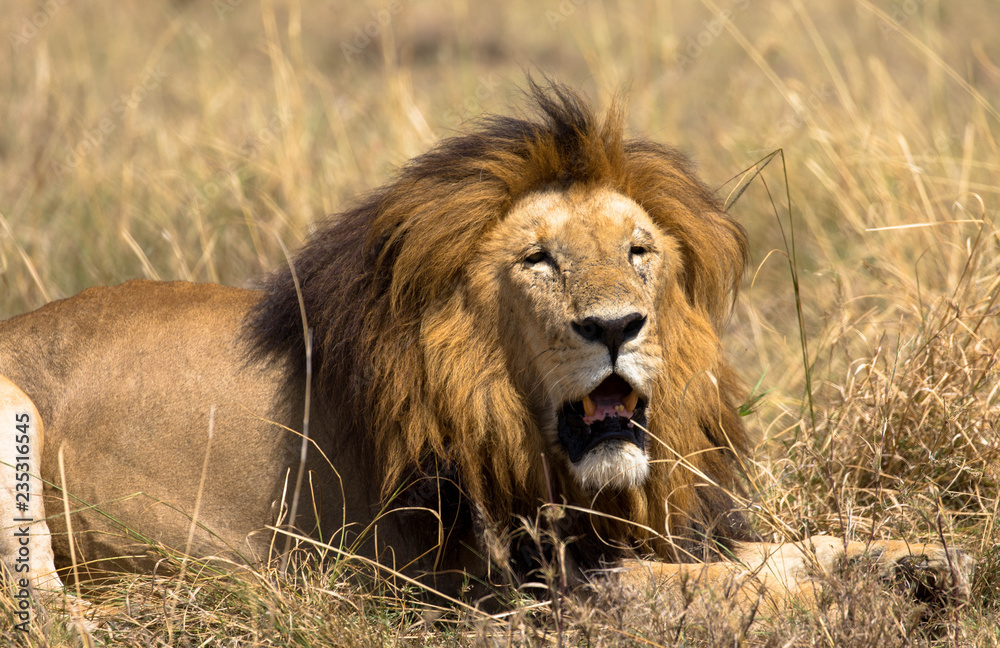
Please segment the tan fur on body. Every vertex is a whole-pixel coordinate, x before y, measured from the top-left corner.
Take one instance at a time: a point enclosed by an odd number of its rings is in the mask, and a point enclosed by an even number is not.
[[[602,122],[565,90],[534,91],[540,120],[495,118],[478,133],[446,141],[404,168],[398,178],[318,230],[293,260],[309,329],[313,330],[313,384],[307,485],[295,526],[336,546],[344,546],[452,591],[466,576],[487,580],[491,562],[526,578],[536,557],[511,533],[548,501],[569,504],[559,532],[567,539],[575,578],[638,554],[669,562],[631,563],[625,578],[669,581],[689,572],[720,580],[746,567],[733,562],[721,568],[675,564],[736,556],[754,569],[776,564],[753,539],[735,501],[743,489],[739,460],[754,444],[735,412],[743,392],[717,338],[747,263],[747,240],[676,151],[647,141],[623,139],[622,115],[614,108]],[[63,449],[78,557],[92,569],[152,569],[145,542],[152,541],[200,555],[256,562],[269,559],[277,545],[267,526],[285,523],[296,475],[304,406],[306,360],[299,297],[291,272],[283,270],[255,290],[141,281],[95,289],[0,324],[0,374],[9,377],[9,402],[35,405],[48,430],[40,470],[45,481],[60,484],[57,453]],[[580,433],[574,409],[610,393],[608,400],[643,412],[647,422],[595,443],[609,416]],[[65,519],[51,519],[56,562],[65,567],[69,555]],[[774,591],[792,583],[794,570],[777,567]],[[62,507],[60,490],[46,486],[49,515]],[[201,497],[196,533],[188,546],[195,502]],[[949,571],[959,591],[969,569]],[[940,547],[928,547],[938,567],[947,556]],[[205,455],[209,464],[204,489],[199,491]],[[9,563],[12,547],[0,543],[0,555]]]

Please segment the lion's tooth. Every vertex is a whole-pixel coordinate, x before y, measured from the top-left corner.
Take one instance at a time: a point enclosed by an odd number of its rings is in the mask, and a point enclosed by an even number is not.
[[[582,400],[583,405],[586,417],[593,416],[596,412],[597,407],[595,402],[588,396],[584,396]]]
[[[634,412],[638,402],[639,397],[637,391],[633,391],[622,400],[626,410],[630,412]]]

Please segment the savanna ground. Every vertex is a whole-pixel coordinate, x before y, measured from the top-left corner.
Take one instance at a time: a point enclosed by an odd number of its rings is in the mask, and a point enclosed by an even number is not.
[[[0,79],[0,315],[6,318],[92,286],[141,277],[241,283],[284,262],[283,244],[294,248],[315,221],[387,179],[395,167],[487,111],[508,112],[519,105],[526,71],[551,75],[604,104],[620,88],[628,89],[631,129],[679,146],[695,156],[704,179],[727,197],[737,182],[725,183],[779,147],[785,151],[791,220],[780,159],[773,160],[731,209],[752,237],[753,268],[729,327],[726,346],[747,383],[766,395],[747,419],[766,438],[750,468],[756,524],[763,536],[784,540],[822,531],[855,540],[902,537],[964,546],[980,560],[971,602],[956,610],[932,614],[860,567],[832,576],[819,611],[732,621],[720,601],[686,609],[643,596],[582,601],[565,598],[557,585],[495,617],[462,609],[440,610],[388,590],[360,591],[338,576],[352,565],[333,562],[291,578],[273,571],[220,575],[187,567],[182,578],[131,577],[84,593],[102,608],[106,623],[87,638],[73,620],[54,614],[29,641],[36,645],[262,645],[887,646],[1000,644],[1000,455],[997,352],[1000,339],[1000,238],[994,220],[1000,200],[1000,6],[988,0],[607,2],[575,1],[324,3],[254,1],[80,3],[7,1],[0,22],[7,41]],[[13,628],[11,597],[0,597],[0,635],[24,641]],[[792,228],[799,297],[790,270]]]

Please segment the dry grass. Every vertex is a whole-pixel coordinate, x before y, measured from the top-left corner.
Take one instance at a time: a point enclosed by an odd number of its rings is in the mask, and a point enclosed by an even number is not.
[[[343,564],[309,570],[294,581],[267,572],[207,576],[191,569],[181,582],[132,577],[88,595],[107,606],[109,621],[92,639],[112,645],[652,645],[875,646],[1000,645],[1000,456],[997,353],[1000,282],[1000,237],[993,221],[1000,198],[1000,16],[990,0],[841,2],[745,0],[691,2],[509,2],[488,7],[466,2],[331,3],[320,8],[271,1],[187,3],[9,3],[0,20],[11,47],[0,75],[0,315],[5,318],[91,286],[142,276],[239,284],[282,261],[279,238],[294,247],[313,221],[383,181],[394,167],[483,112],[517,106],[524,68],[545,71],[602,100],[626,85],[635,129],[691,151],[709,184],[721,184],[780,145],[786,153],[808,362],[804,364],[784,241],[790,232],[783,174],[772,164],[732,209],[750,231],[758,267],[730,325],[727,347],[748,382],[770,392],[751,422],[767,435],[754,476],[761,532],[783,538],[821,531],[858,539],[902,536],[964,545],[981,559],[971,604],[936,618],[865,573],[832,578],[824,611],[746,623],[728,618],[714,605],[685,607],[608,592],[589,602],[542,596],[522,602],[503,617],[447,612],[343,585]],[[56,615],[38,645],[79,645],[72,621]],[[0,611],[0,634],[13,637],[8,615]],[[803,397],[807,374],[813,387],[814,409]]]

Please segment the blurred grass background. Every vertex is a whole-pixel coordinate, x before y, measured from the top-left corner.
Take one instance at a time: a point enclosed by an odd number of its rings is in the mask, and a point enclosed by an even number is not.
[[[1000,7],[995,0],[880,0],[524,1],[487,3],[404,0],[310,5],[288,0],[93,4],[53,1],[4,3],[0,23],[8,45],[0,76],[0,319],[96,285],[143,277],[241,284],[284,262],[279,239],[294,248],[313,223],[388,179],[397,166],[486,113],[518,111],[526,72],[567,82],[603,106],[622,88],[628,92],[632,132],[680,146],[696,159],[703,179],[726,197],[731,179],[779,147],[784,150],[792,205],[776,160],[730,210],[750,232],[754,267],[725,339],[728,351],[747,382],[769,392],[750,422],[767,437],[754,478],[765,534],[792,538],[807,528],[855,538],[911,536],[962,543],[981,559],[974,606],[943,633],[950,641],[999,642],[998,460],[997,297],[1000,290],[1000,242],[993,221],[1000,195]],[[794,221],[797,266],[808,347],[804,364],[788,263],[789,207]],[[827,641],[814,625],[773,628],[761,642]],[[803,393],[808,365],[816,406],[811,415]],[[861,645],[846,635],[832,645]]]

